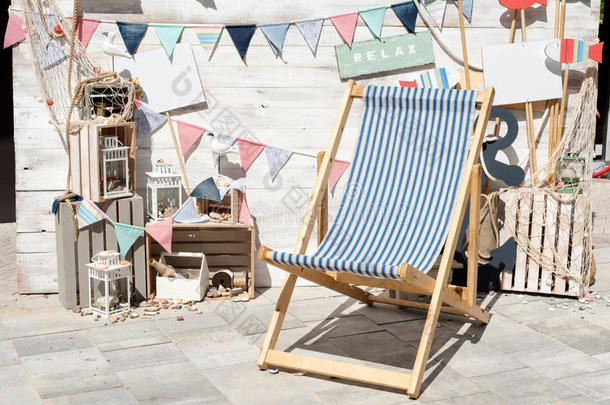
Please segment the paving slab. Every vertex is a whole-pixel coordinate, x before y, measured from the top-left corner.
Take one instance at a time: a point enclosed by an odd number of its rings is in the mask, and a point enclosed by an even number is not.
[[[78,405],[82,404],[91,405],[119,405],[136,404],[138,403],[132,395],[124,388],[112,388],[112,389],[93,391],[80,393],[48,399],[44,401],[44,405]]]
[[[0,314],[0,330],[3,330],[8,338],[22,337],[78,330],[82,328],[79,325],[73,318],[70,312],[62,308],[52,310],[40,309],[36,311],[19,311]]]
[[[528,325],[534,329],[543,334],[551,337],[590,355],[604,353],[610,351],[610,335],[608,330],[585,320],[559,319],[552,319],[550,320],[532,322]]]
[[[562,383],[581,394],[596,401],[606,401],[610,400],[610,368],[603,370],[571,377],[559,380]]]
[[[402,341],[386,331],[380,331],[367,333],[329,338],[330,342],[352,358],[376,363],[385,364],[400,368],[411,369],[415,361],[416,349],[414,346]]]
[[[299,384],[296,377],[288,373],[282,372],[273,375],[267,371],[260,371],[253,362],[249,364],[237,365],[211,370],[205,374],[209,379],[232,403],[241,405],[274,403],[278,404],[305,405],[321,403],[313,392]]]
[[[361,315],[365,316],[377,324],[381,325],[389,323],[406,321],[416,319],[422,319],[426,317],[426,312],[407,308],[400,308],[396,306],[376,303],[372,307],[354,300],[350,300],[345,303],[350,305],[342,311],[341,315],[345,316],[354,315]]]
[[[519,323],[528,323],[542,319],[565,318],[569,318],[573,321],[575,317],[571,312],[564,310],[559,310],[555,308],[555,305],[551,305],[539,299],[535,301],[530,301],[526,304],[520,303],[516,303],[512,305],[506,305],[493,308],[493,313],[499,313]]]
[[[469,395],[453,397],[454,398],[446,398],[441,400],[435,401],[425,402],[426,404],[433,405],[479,405],[483,404],[496,405],[508,405],[514,403],[505,400],[497,395],[490,392],[481,392]]]
[[[475,377],[471,379],[477,386],[486,388],[485,390],[490,391],[508,401],[515,404],[538,404],[544,401],[566,398],[577,395],[577,392],[529,367],[517,369],[498,373]]]
[[[345,302],[345,300],[338,297],[324,297],[307,300],[302,300],[291,302],[288,307],[288,313],[292,315],[303,322],[319,321],[328,318],[335,318],[342,314],[346,309],[350,307],[350,304]]]
[[[221,328],[209,329],[199,331],[193,331],[180,333],[173,335],[173,341],[179,350],[191,361],[199,368],[203,370],[212,368],[229,366],[239,364],[256,362],[259,352],[259,348],[251,342],[250,338],[243,335],[235,329],[230,327],[225,327]]]
[[[66,332],[47,334],[13,339],[12,342],[18,354],[22,357],[72,350],[84,349],[93,347],[84,331],[76,331],[74,332]]]
[[[5,366],[12,365],[20,363],[19,356],[11,342],[7,340],[8,341],[0,341],[0,367]]]
[[[178,321],[176,317],[161,319],[154,319],[153,321],[155,324],[161,331],[170,336],[174,334],[187,331],[198,330],[209,328],[215,328],[228,326],[228,323],[218,315],[212,312],[208,312],[201,314],[189,314],[183,315],[184,321]]]
[[[190,362],[182,362],[127,370],[116,373],[125,386],[137,401],[142,404],[224,404],[229,403],[223,394]],[[232,383],[238,385],[240,378]]]
[[[225,321],[245,335],[254,335],[266,332],[268,328],[275,306],[274,304],[268,305],[261,305],[253,307],[249,307],[246,303],[234,303],[228,300],[227,303],[221,307],[219,307],[216,311]],[[282,330],[296,328],[305,326],[305,324],[289,313],[287,313],[282,324]]]
[[[101,354],[93,349],[81,349],[83,350],[66,351],[30,356],[23,359],[23,363],[35,387],[42,398],[58,397],[87,391],[98,390],[120,387],[121,383],[112,371]]]
[[[0,367],[0,405],[13,405],[18,404],[20,405],[41,404],[42,402],[38,394],[30,382],[25,370],[21,364]]]
[[[118,372],[132,369],[150,367],[160,365],[183,362],[187,360],[181,351],[172,343],[164,343],[164,344],[136,347],[118,350],[103,352],[103,356],[113,370]]]
[[[291,301],[305,300],[328,297],[345,297],[345,296],[337,292],[327,288],[319,286],[302,286],[294,289],[294,291],[291,297]],[[256,290],[264,297],[270,300],[274,303],[277,302],[280,293],[281,287],[271,287],[269,288],[257,288]]]
[[[145,346],[169,342],[170,340],[168,336],[160,330],[154,322],[136,321],[130,319],[123,324],[110,325],[102,328],[88,329],[87,333],[91,340],[100,351],[107,351],[116,350],[134,347]]]
[[[375,323],[368,318],[362,315],[356,315],[352,316],[342,317],[324,320],[317,323],[313,329],[313,333],[315,333],[326,338],[345,336],[371,332],[378,331],[382,331],[383,327]]]

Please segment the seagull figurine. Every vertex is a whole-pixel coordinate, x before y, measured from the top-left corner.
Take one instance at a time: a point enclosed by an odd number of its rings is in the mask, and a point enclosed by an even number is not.
[[[131,56],[130,54],[113,43],[115,37],[115,33],[111,32],[103,32],[103,35],[107,37],[103,45],[103,52],[108,55],[113,56],[117,56],[121,57],[130,58]]]
[[[220,134],[212,133],[212,139],[210,145],[212,152],[217,155],[224,156],[230,153],[235,153],[239,154],[239,152],[235,150],[231,144],[227,144],[222,142]]]

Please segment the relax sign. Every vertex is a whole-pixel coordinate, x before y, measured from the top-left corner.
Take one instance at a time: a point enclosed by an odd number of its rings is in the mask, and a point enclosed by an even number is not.
[[[335,50],[340,77],[344,79],[370,74],[389,71],[408,67],[429,64],[434,62],[434,56],[430,31],[424,31],[416,34],[410,34],[365,42],[353,43],[351,49],[345,44],[335,46]]]

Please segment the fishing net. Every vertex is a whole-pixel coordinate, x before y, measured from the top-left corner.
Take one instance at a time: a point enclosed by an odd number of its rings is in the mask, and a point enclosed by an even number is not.
[[[592,165],[594,154],[594,142],[596,119],[597,89],[597,64],[589,64],[587,68],[573,113],[557,148],[549,158],[547,164],[529,177],[521,186],[499,190],[505,206],[504,231],[514,238],[517,244],[517,255],[514,271],[505,271],[502,276],[502,289],[543,292],[565,295],[582,296],[587,292],[592,262],[591,227],[592,223],[591,202]]]

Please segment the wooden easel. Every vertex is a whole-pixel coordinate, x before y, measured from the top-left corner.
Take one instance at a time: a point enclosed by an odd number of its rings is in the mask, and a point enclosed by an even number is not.
[[[186,173],[183,157],[181,153],[177,139],[171,119],[169,112],[166,112],[166,117],[168,125],[169,126],[173,142],[179,163],[182,175],[185,188],[187,195],[191,195],[191,190]]]
[[[494,90],[491,86],[484,91],[478,93],[477,100],[481,108],[462,177],[460,181],[453,210],[450,218],[447,236],[436,279],[419,271],[407,263],[400,264],[400,279],[386,279],[367,277],[352,273],[333,273],[295,266],[278,264],[272,260],[273,250],[261,245],[257,258],[284,270],[288,273],[284,280],[257,363],[262,370],[272,365],[322,375],[331,376],[403,390],[412,398],[418,397],[440,312],[466,315],[485,323],[489,321],[489,313],[476,304],[476,271],[468,272],[469,280],[466,288],[448,285],[449,276],[463,216],[469,199],[473,211],[480,197],[480,165],[477,164],[492,106]],[[345,363],[274,350],[298,276],[370,305],[379,302],[428,310],[427,316],[412,372],[411,374]],[[349,80],[342,98],[340,109],[331,133],[327,148],[322,157],[318,173],[293,252],[297,254],[305,254],[322,202],[326,194],[328,178],[354,98],[363,98],[364,88]],[[360,285],[431,295],[430,304],[426,303],[376,296],[362,289]],[[476,249],[476,238],[471,241]]]

